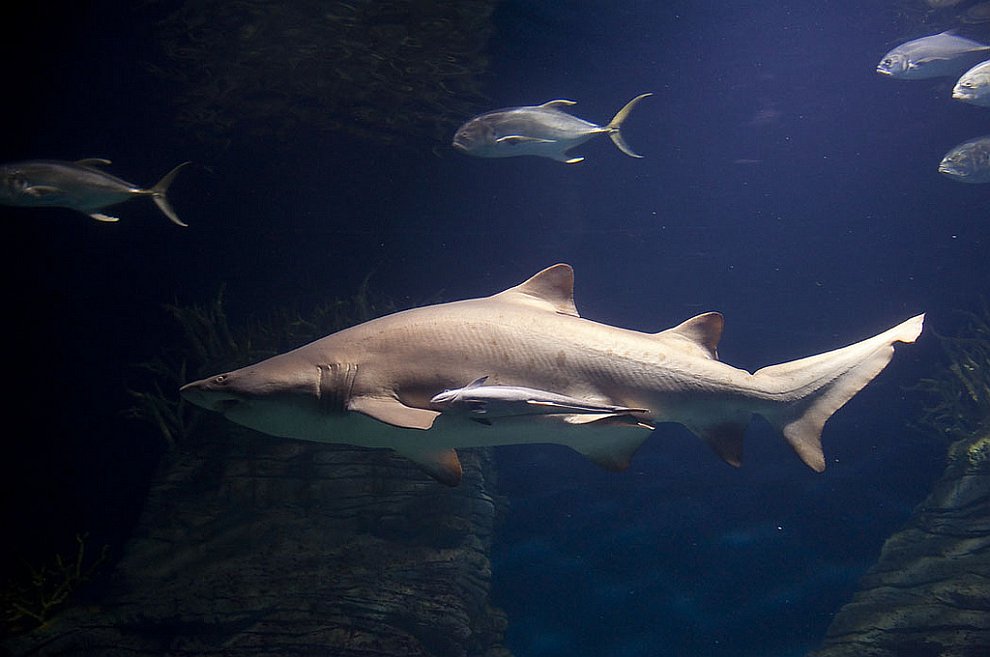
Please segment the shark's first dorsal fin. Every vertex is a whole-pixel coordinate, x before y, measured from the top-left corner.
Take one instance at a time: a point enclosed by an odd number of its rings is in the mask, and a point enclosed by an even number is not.
[[[550,108],[567,107],[575,105],[577,101],[573,101],[564,99],[558,99],[546,102],[539,106],[541,108]]]
[[[573,298],[573,268],[567,264],[560,263],[544,269],[524,282],[494,296],[504,300],[513,300],[545,307],[548,310],[561,314],[579,317]]]
[[[654,335],[659,339],[670,338],[677,340],[681,347],[686,347],[697,355],[710,359],[717,359],[717,349],[722,333],[724,325],[724,317],[718,312],[707,312],[688,319],[677,326]]]

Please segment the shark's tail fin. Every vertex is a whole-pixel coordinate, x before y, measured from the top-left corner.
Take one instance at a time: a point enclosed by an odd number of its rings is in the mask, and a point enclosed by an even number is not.
[[[164,176],[148,191],[152,197],[152,199],[161,211],[175,224],[184,227],[189,227],[185,223],[180,220],[166,197],[167,190],[173,181],[179,170],[191,163],[187,161],[182,163],[175,167]]]
[[[760,409],[759,413],[783,433],[784,437],[802,460],[814,470],[820,472],[826,468],[821,443],[821,433],[826,420],[882,371],[892,358],[895,342],[912,343],[922,332],[924,314],[914,317],[878,335],[840,349],[758,370],[754,375],[762,390],[778,398],[782,402],[769,409]]]
[[[643,99],[653,94],[651,93],[644,93],[634,98],[630,101],[619,111],[605,128],[607,133],[615,145],[624,153],[635,158],[642,158],[642,156],[634,152],[625,142],[620,131],[621,125],[625,120],[633,108]]]

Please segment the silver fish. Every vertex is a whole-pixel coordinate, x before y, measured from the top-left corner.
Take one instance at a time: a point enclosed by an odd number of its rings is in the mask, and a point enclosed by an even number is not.
[[[464,412],[472,415],[475,420],[491,425],[490,418],[513,416],[546,414],[591,415],[593,420],[612,415],[647,413],[647,409],[596,403],[571,396],[520,386],[484,385],[489,377],[483,376],[461,388],[444,390],[430,400],[431,407],[442,412]]]
[[[577,103],[570,100],[553,100],[541,105],[502,109],[486,113],[470,119],[458,129],[453,139],[454,148],[472,156],[494,158],[530,155],[545,157],[570,164],[581,162],[585,158],[569,156],[566,152],[598,135],[607,134],[620,150],[631,157],[642,158],[625,143],[620,131],[621,125],[636,104],[652,94],[644,93],[629,101],[606,126],[600,126],[576,117],[561,110]]]
[[[922,314],[873,337],[827,353],[765,367],[752,374],[719,361],[715,356],[724,321],[719,313],[704,313],[658,333],[649,334],[581,319],[573,299],[573,269],[559,263],[494,296],[423,307],[396,313],[345,329],[297,349],[242,368],[186,384],[180,394],[191,403],[223,414],[230,421],[276,436],[390,449],[412,460],[442,482],[455,486],[462,474],[456,448],[549,442],[568,446],[608,469],[624,469],[657,422],[678,422],[688,427],[730,464],[741,465],[744,434],[753,414],[760,414],[774,426],[809,467],[820,472],[826,467],[820,436],[827,419],[882,371],[893,356],[895,342],[914,342],[923,328]],[[469,414],[441,413],[430,406],[437,391],[474,377],[477,372],[492,372],[501,385],[558,391],[595,405],[650,409],[640,417],[587,415],[584,422],[573,422],[575,415],[543,414],[501,417],[492,427],[473,422]]]
[[[166,197],[166,192],[179,170],[190,163],[185,162],[175,167],[150,188],[144,189],[110,174],[96,167],[112,164],[108,159],[90,158],[74,162],[50,160],[36,160],[0,165],[0,205],[31,207],[62,207],[79,211],[98,221],[115,222],[119,219],[99,211],[137,196],[150,196],[159,209],[176,225],[187,227],[177,216]]]
[[[978,62],[985,58],[990,46],[947,32],[924,37],[903,43],[887,53],[877,66],[877,73],[898,79],[921,79],[958,76]]]
[[[990,182],[990,136],[984,136],[960,144],[949,151],[943,158],[938,167],[939,172],[959,182],[980,184]]]
[[[990,107],[990,60],[987,60],[970,69],[960,77],[953,89],[952,96],[956,100],[983,107]]]

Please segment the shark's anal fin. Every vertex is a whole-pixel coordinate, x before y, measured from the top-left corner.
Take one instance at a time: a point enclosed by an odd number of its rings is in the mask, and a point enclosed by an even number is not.
[[[348,410],[364,414],[381,422],[402,428],[426,430],[431,428],[435,419],[440,413],[436,411],[406,406],[396,399],[388,397],[357,397],[350,400],[347,405]]]
[[[111,216],[101,213],[89,213],[88,216],[97,221],[111,223],[119,221],[119,218]]]
[[[414,462],[429,475],[442,484],[453,487],[460,483],[463,471],[458,455],[454,449],[430,450],[395,450],[398,454]]]
[[[725,462],[735,467],[740,467],[742,464],[744,447],[744,437],[750,417],[746,414],[741,414],[737,417],[722,418],[710,423],[702,424],[691,423],[688,428],[697,435]]]

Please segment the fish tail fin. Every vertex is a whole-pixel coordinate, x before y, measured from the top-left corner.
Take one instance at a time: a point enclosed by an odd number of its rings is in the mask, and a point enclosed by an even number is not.
[[[628,116],[632,109],[643,99],[654,94],[650,93],[644,93],[634,98],[621,108],[605,128],[606,132],[619,150],[628,155],[635,158],[640,158],[644,157],[635,152],[625,143],[620,130],[622,124]]]
[[[780,431],[797,454],[809,467],[818,472],[825,470],[825,460],[821,445],[821,433],[828,418],[878,375],[891,360],[896,342],[913,343],[922,332],[924,315],[920,314],[878,335],[836,350],[760,369],[752,376],[760,382],[762,390],[780,399],[774,408],[757,411]]]
[[[171,221],[177,225],[184,227],[189,227],[185,223],[180,220],[168,200],[166,194],[168,189],[178,172],[191,162],[186,161],[175,167],[159,180],[149,191],[155,204],[167,217]]]

